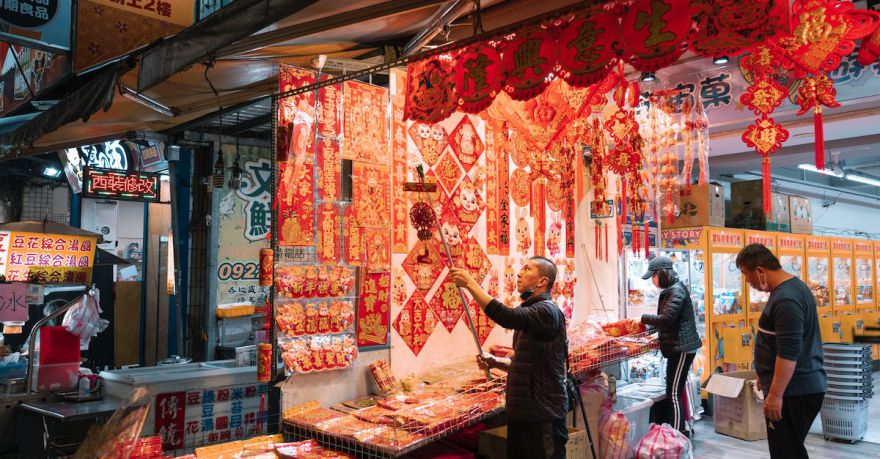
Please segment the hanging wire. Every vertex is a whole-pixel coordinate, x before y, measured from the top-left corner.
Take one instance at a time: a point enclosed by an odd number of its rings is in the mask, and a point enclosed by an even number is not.
[[[474,7],[472,17],[473,27],[473,31],[472,36],[476,36],[480,34],[484,33],[482,22],[481,11],[481,0],[474,0]]]

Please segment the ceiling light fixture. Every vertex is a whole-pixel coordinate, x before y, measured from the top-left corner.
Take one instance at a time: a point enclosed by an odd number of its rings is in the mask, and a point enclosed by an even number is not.
[[[180,113],[176,108],[165,105],[143,94],[138,92],[124,84],[120,83],[119,88],[121,95],[150,109],[168,117],[174,117]]]
[[[831,169],[819,169],[811,164],[801,164],[797,166],[800,169],[809,171],[821,174],[835,177],[840,178],[844,178],[844,174],[841,172],[836,172]]]
[[[717,56],[713,58],[713,64],[717,65],[721,65],[726,64],[730,62],[730,60],[728,56]]]
[[[850,174],[846,174],[845,177],[848,180],[875,186],[880,187],[880,180],[870,178],[859,175]]]
[[[47,177],[53,178],[57,178],[61,175],[62,171],[56,168],[51,166],[48,166],[43,169],[42,174],[43,175]]]
[[[652,72],[642,72],[640,76],[640,81],[645,82],[652,82],[656,80],[656,75]]]

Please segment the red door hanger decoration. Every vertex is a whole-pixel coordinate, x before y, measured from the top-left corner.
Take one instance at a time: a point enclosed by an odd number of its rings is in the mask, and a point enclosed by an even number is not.
[[[429,291],[446,266],[446,258],[441,253],[436,241],[430,239],[417,241],[402,263],[403,269],[414,283],[416,288],[425,292]]]
[[[451,333],[464,312],[462,300],[457,287],[452,279],[451,274],[447,274],[429,303],[439,321],[447,331]]]
[[[514,39],[503,44],[503,50],[501,60],[505,82],[503,89],[515,100],[527,100],[539,94],[546,88],[550,81],[549,75],[557,62],[557,48],[555,39],[545,27],[537,26],[518,33]]]
[[[684,43],[691,28],[692,22],[688,0],[636,0],[623,15],[620,31],[620,42],[624,50],[623,58],[638,71],[655,71],[676,61],[685,51]]]
[[[610,69],[616,54],[613,47],[614,41],[614,33],[618,27],[617,18],[609,13],[600,12],[587,17],[575,17],[566,25],[562,28],[559,38],[559,60],[561,69],[560,76],[569,84],[582,87],[597,83],[603,79]]]
[[[279,246],[310,246],[314,244],[314,197],[313,170],[312,159],[304,162],[301,167],[302,172],[299,176],[299,180],[295,182],[286,163],[279,163],[279,174],[281,178],[278,188],[277,204],[281,229],[279,233]]]
[[[762,162],[763,188],[763,198],[765,215],[769,215],[772,210],[770,164],[770,159],[769,155],[777,150],[788,139],[789,133],[785,128],[766,115],[762,115],[753,125],[748,126],[742,137],[747,146],[754,149],[763,157]]]
[[[487,43],[478,43],[465,49],[456,61],[459,66],[455,69],[455,85],[458,95],[458,108],[462,111],[469,113],[478,113],[488,107],[501,89],[501,57],[495,48]]]
[[[698,54],[710,57],[738,55],[755,44],[768,40],[782,31],[788,15],[788,0],[759,0],[746,2],[735,0],[693,0],[689,3],[693,11],[695,21],[689,44],[691,50]]]
[[[810,76],[803,80],[798,90],[796,102],[801,106],[796,115],[801,115],[812,109],[813,113],[815,139],[814,144],[815,164],[818,169],[825,169],[824,129],[823,124],[823,105],[830,108],[840,107],[840,103],[835,100],[836,92],[831,79],[825,73],[821,73],[816,76]]]
[[[449,57],[441,55],[408,66],[406,90],[406,102],[404,113],[406,119],[418,120],[427,123],[433,123],[443,120],[453,113],[457,107],[457,99],[455,81],[448,77],[453,74]]]
[[[341,242],[340,234],[342,222],[341,213],[338,207],[331,203],[322,203],[318,209],[318,234],[317,257],[321,264],[334,265],[340,262],[342,257]]]

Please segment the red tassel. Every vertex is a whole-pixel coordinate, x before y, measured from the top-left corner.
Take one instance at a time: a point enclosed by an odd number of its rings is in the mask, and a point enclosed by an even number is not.
[[[603,230],[604,244],[604,252],[603,252],[605,259],[606,262],[609,261],[608,242],[608,228],[604,226]]]
[[[644,242],[645,258],[648,258],[650,254],[650,231],[649,224],[646,220],[644,223]]]
[[[600,249],[600,226],[597,220],[594,227],[594,246],[597,260],[601,258]]]
[[[622,186],[621,193],[621,211],[623,223],[626,223],[627,215],[628,200],[627,195],[627,181],[625,177],[621,181]]]
[[[763,190],[763,209],[765,217],[769,218],[772,213],[771,184],[772,184],[771,175],[770,159],[769,156],[764,156],[762,162],[762,175],[763,183],[762,181]]]
[[[641,236],[640,232],[640,228],[635,225],[635,221],[631,226],[631,249],[634,254],[638,254],[640,251]]]
[[[623,222],[622,224],[623,219],[623,215],[619,214],[616,220],[617,226],[617,250],[618,256],[622,255],[623,251]]]
[[[815,149],[815,165],[817,169],[824,170],[825,168],[825,157],[824,134],[822,110],[821,106],[817,105],[814,110],[814,114],[813,119],[814,123],[815,141],[814,145]]]

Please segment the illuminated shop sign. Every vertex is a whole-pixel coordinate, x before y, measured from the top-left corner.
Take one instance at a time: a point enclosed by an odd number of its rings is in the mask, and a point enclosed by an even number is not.
[[[159,174],[142,172],[127,172],[87,168],[84,173],[83,188],[83,195],[89,197],[129,200],[151,202],[159,202]]]

